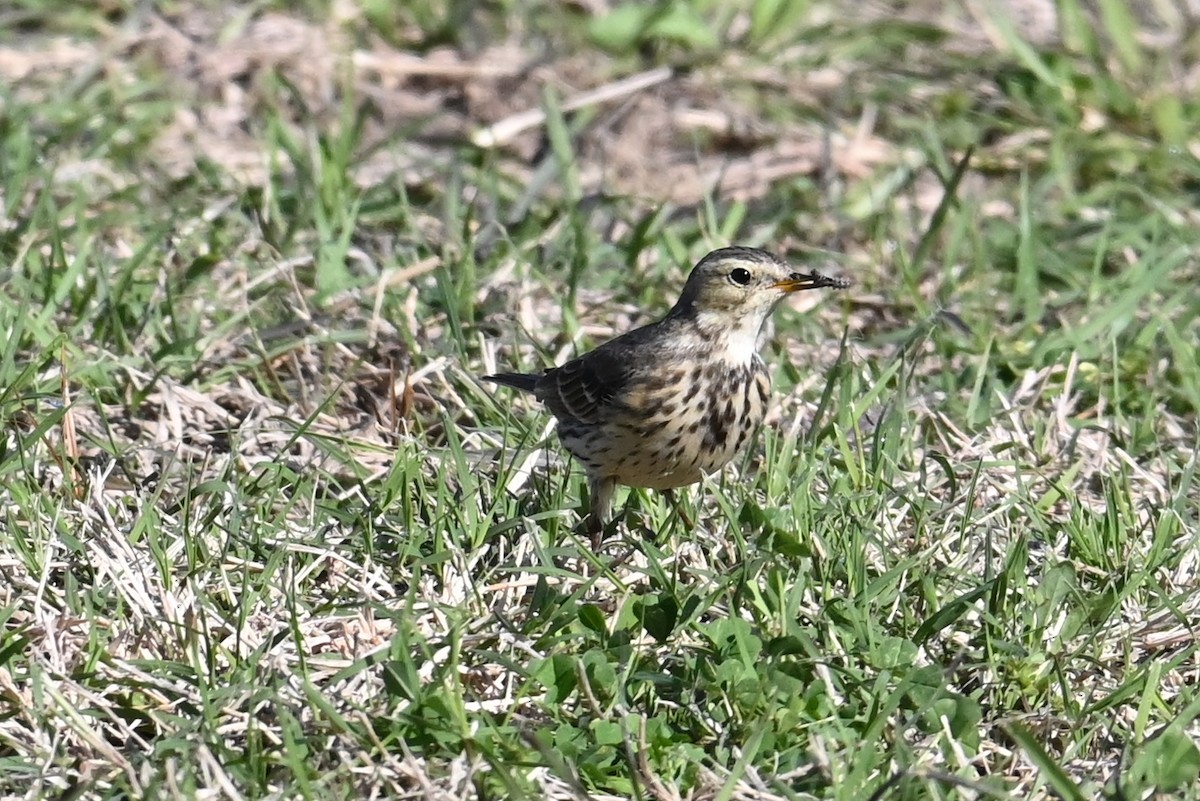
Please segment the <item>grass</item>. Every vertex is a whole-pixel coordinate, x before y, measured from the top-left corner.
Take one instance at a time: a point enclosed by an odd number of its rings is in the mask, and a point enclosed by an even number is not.
[[[0,33],[0,276],[0,795],[7,797],[571,797],[749,799],[1200,798],[1197,416],[1200,406],[1195,31],[1168,9],[1058,3],[1058,43],[1009,19],[908,6],[886,17],[828,3],[616,3],[610,16],[569,4],[373,4],[197,8],[180,3],[158,18],[116,3],[102,12],[26,0]],[[551,364],[667,309],[693,261],[726,242],[763,245],[855,277],[851,293],[779,312],[766,354],[776,381],[773,416],[751,454],[680,501],[695,529],[654,493],[630,492],[621,528],[599,554],[573,532],[585,487],[536,408],[477,381],[485,371]],[[564,114],[564,97],[664,62],[688,68],[637,96]],[[468,145],[472,131],[530,107],[547,112],[544,124],[498,149]],[[338,47],[396,60],[349,70]],[[535,66],[508,71],[502,43]]]

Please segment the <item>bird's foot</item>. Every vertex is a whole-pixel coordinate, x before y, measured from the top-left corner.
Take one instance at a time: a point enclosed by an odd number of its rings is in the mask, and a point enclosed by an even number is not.
[[[620,518],[618,517],[605,521],[593,512],[589,512],[582,519],[576,529],[579,534],[588,535],[593,552],[599,553],[605,540],[618,534],[621,524]]]

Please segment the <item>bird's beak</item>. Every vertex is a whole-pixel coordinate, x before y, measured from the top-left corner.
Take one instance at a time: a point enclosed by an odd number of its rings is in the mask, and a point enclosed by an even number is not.
[[[848,288],[852,283],[849,279],[842,277],[828,277],[815,272],[810,274],[792,273],[787,279],[774,283],[773,287],[788,293],[804,290],[824,288],[843,289]]]

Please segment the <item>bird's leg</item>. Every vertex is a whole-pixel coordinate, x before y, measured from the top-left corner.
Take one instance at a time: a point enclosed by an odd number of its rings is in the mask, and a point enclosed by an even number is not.
[[[695,523],[685,510],[678,495],[674,489],[666,489],[661,492],[672,506],[675,512],[688,530],[695,530]]]
[[[599,550],[603,537],[605,525],[610,516],[612,502],[616,488],[616,481],[613,477],[601,476],[589,476],[588,480],[590,501],[590,508],[585,521],[585,529],[592,537],[593,550]]]

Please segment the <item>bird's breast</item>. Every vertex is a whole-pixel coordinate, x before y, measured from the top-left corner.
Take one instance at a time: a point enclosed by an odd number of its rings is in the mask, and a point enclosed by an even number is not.
[[[769,393],[769,377],[761,359],[755,353],[750,360],[735,362],[720,358],[677,360],[649,366],[624,394],[621,412],[602,425],[584,430],[577,427],[559,428],[565,445],[594,472],[610,476],[627,485],[663,489],[695,483],[705,474],[718,471],[743,450],[764,419]]]

